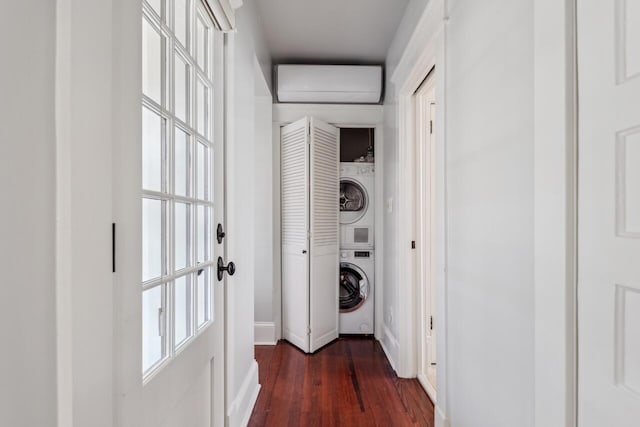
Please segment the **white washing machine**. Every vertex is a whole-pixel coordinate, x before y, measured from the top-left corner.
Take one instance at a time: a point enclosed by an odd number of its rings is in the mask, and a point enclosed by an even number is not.
[[[374,188],[375,182],[374,173],[375,169],[373,163],[341,162],[340,167],[340,230],[341,236],[340,247],[347,249],[374,248]]]
[[[340,334],[374,334],[374,250],[348,250],[342,249],[340,253],[340,264],[339,295],[340,299],[339,330]]]

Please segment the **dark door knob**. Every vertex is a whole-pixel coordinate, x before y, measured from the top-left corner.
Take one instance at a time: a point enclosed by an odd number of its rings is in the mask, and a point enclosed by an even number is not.
[[[218,281],[222,281],[224,276],[224,272],[226,271],[230,276],[234,275],[235,271],[236,271],[234,262],[230,262],[225,267],[222,257],[219,257],[217,263],[217,275]]]

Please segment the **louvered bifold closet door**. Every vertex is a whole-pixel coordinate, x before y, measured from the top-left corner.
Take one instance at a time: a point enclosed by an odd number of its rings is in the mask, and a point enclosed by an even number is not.
[[[310,123],[311,128],[310,175],[311,179],[310,242],[310,351],[313,352],[337,338],[339,333],[338,313],[339,307],[338,282],[339,278],[339,129],[313,118]]]
[[[281,218],[282,240],[282,294],[283,338],[306,352],[310,352],[309,343],[309,259],[308,255],[309,201],[309,120],[306,118],[281,128]]]

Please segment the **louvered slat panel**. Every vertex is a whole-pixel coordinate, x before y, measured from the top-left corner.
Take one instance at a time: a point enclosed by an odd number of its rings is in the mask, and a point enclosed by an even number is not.
[[[311,122],[311,206],[310,217],[311,221],[310,264],[310,324],[311,328],[310,347],[312,352],[325,345],[338,337],[338,324],[339,232],[339,130],[312,117]]]
[[[283,337],[304,351],[309,353],[309,256],[308,252],[309,200],[308,184],[309,180],[309,120],[305,118],[282,128],[281,137],[281,215],[282,259],[282,305]]]
[[[282,236],[283,244],[305,244],[307,239],[307,224],[308,212],[307,201],[307,169],[306,164],[307,142],[307,127],[305,126],[287,132],[282,135]]]
[[[311,228],[313,239],[312,246],[317,247],[338,244],[339,210],[339,163],[338,156],[339,152],[337,128],[333,134],[315,125],[312,130],[311,160],[312,212],[312,221]]]

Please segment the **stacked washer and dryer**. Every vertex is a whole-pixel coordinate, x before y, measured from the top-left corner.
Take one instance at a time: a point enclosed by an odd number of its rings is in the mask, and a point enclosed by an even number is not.
[[[375,268],[374,237],[374,164],[361,162],[341,162],[340,167],[340,274],[339,278],[340,334],[374,334],[374,272]]]

